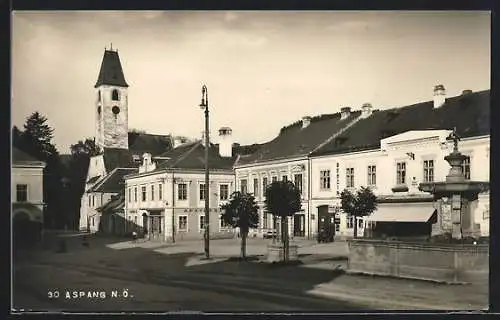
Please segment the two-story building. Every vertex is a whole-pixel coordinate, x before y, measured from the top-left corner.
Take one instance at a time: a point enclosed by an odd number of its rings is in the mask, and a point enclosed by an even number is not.
[[[432,195],[418,190],[418,185],[423,182],[444,181],[451,167],[443,158],[452,151],[452,145],[446,139],[454,127],[461,138],[459,150],[468,157],[462,166],[466,179],[481,181],[489,181],[490,111],[489,91],[472,92],[467,89],[460,95],[446,99],[444,87],[440,85],[435,87],[433,100],[404,107],[373,112],[371,116],[361,120],[312,154],[312,209],[316,212],[332,207],[340,207],[340,193],[346,188],[354,191],[362,186],[370,187],[378,197],[378,209],[367,220],[378,222],[391,221],[412,223],[410,229],[417,229],[418,224],[430,231],[435,220],[436,210]],[[475,217],[470,232],[476,235],[489,235],[489,192],[484,192],[474,204]],[[360,218],[356,221],[340,212],[340,222],[336,224],[336,237],[341,238],[353,237],[354,222],[358,224],[358,236],[362,236],[367,222]]]
[[[13,146],[12,151],[11,195],[13,235],[15,240],[38,240],[42,235],[44,218],[43,214],[44,210],[43,193],[43,171],[45,167],[45,163],[38,160]]]
[[[150,154],[144,154],[139,172],[125,177],[125,211],[126,219],[130,221],[129,225],[135,226],[136,230],[143,231],[148,239],[157,239],[165,241],[202,238],[205,227],[205,146],[203,141],[194,141],[180,146],[153,159]],[[209,157],[208,161],[209,169],[209,216],[210,231],[211,237],[224,236],[234,236],[234,229],[222,223],[220,206],[227,201],[235,188],[233,166],[238,156],[238,147],[234,147],[231,138],[231,129],[224,127],[219,130],[220,141],[218,145],[211,144],[209,148]]]
[[[280,133],[275,139],[260,146],[258,150],[250,155],[240,157],[235,166],[237,189],[243,192],[253,193],[260,207],[259,214],[260,221],[258,230],[272,229],[275,222],[270,214],[265,212],[264,203],[266,186],[274,181],[281,180],[289,180],[294,182],[300,189],[302,193],[302,211],[295,213],[288,226],[290,235],[297,237],[311,237],[315,230],[311,225],[311,221],[315,219],[315,213],[311,210],[310,203],[312,188],[314,182],[311,178],[311,168],[310,153],[326,144],[361,119],[369,117],[371,110],[367,105],[360,111],[352,111],[347,107],[341,108],[341,112],[313,117],[306,116],[301,120],[281,129]]]

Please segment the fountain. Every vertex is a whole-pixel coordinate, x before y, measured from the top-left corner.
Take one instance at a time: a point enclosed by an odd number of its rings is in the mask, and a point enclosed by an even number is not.
[[[398,241],[383,239],[366,239],[358,238],[349,241],[349,249],[348,268],[347,272],[427,280],[449,283],[486,283],[489,276],[489,248],[487,244],[464,244],[465,237],[474,237],[474,224],[473,209],[478,198],[478,194],[489,189],[489,182],[467,181],[462,172],[462,166],[465,156],[459,152],[458,145],[459,137],[454,129],[447,140],[454,142],[453,152],[443,158],[452,166],[444,182],[435,182],[423,183],[419,184],[419,190],[433,194],[437,213],[437,223],[432,224],[431,236],[448,234],[452,235],[451,243]]]
[[[458,149],[458,143],[460,139],[456,132],[456,127],[447,139],[449,141],[453,141],[453,151],[443,158],[452,166],[444,182],[428,182],[419,184],[419,190],[433,194],[438,214],[438,219],[437,223],[433,225],[432,232],[433,236],[447,233],[451,233],[453,239],[463,239],[464,236],[469,237],[474,236],[475,230],[473,211],[470,205],[472,202],[478,199],[478,194],[489,189],[489,182],[472,181],[466,180],[462,170],[462,165],[467,156],[460,153]]]

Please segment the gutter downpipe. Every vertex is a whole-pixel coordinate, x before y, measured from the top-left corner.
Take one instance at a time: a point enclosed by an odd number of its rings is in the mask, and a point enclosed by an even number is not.
[[[175,243],[175,181],[174,170],[172,170],[172,243],[176,244]]]
[[[309,153],[307,159],[308,157],[308,209],[307,207],[308,213],[308,240],[311,240],[311,225],[312,221],[311,216],[311,209],[312,201],[311,197],[312,193],[311,186],[312,186],[311,177],[311,165],[312,167],[311,158],[311,153]]]

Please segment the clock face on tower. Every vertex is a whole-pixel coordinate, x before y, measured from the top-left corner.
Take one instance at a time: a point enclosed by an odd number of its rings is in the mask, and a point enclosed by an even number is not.
[[[116,115],[120,113],[120,108],[117,106],[113,106],[112,111],[114,115]]]

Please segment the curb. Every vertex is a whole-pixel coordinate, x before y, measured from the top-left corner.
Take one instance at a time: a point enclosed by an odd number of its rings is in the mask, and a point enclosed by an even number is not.
[[[416,302],[406,302],[391,300],[385,300],[374,298],[356,296],[349,294],[339,293],[335,293],[328,291],[324,291],[320,289],[314,289],[307,292],[308,294],[341,300],[366,305],[366,306],[379,308],[383,310],[404,310],[408,309],[415,310],[469,310],[478,311],[487,310],[489,307],[479,308],[468,308],[464,306],[438,305],[435,304],[431,305],[426,303]]]
[[[426,282],[441,284],[450,285],[471,285],[471,283],[467,282],[453,282],[449,281],[432,279],[428,278],[415,277],[407,276],[399,276],[399,277],[388,275],[384,275],[367,272],[359,271],[352,271],[346,270],[346,275],[356,276],[358,275],[372,277],[389,279],[393,279],[410,280]]]

